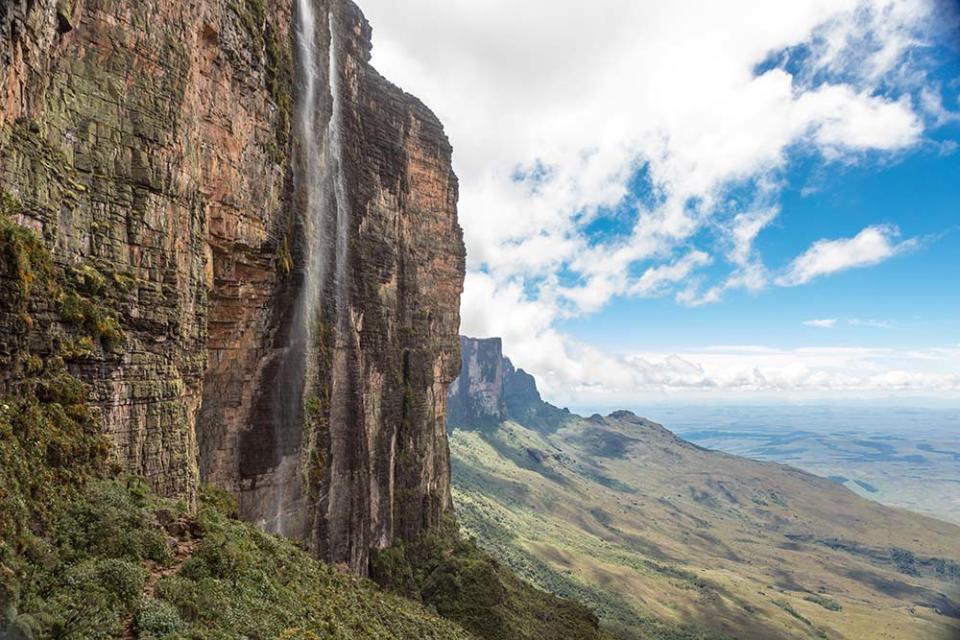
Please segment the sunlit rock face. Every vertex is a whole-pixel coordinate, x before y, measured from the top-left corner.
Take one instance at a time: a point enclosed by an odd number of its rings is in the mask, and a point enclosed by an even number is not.
[[[458,378],[450,387],[447,420],[449,429],[459,428],[478,430],[494,430],[502,421],[513,420],[539,430],[550,431],[557,429],[571,416],[568,410],[558,408],[542,400],[533,377],[522,369],[515,368],[509,359],[502,355],[502,340],[498,338],[479,339],[460,336],[462,364]]]
[[[420,102],[388,83],[369,66],[370,28],[356,6],[344,0],[312,0],[307,8],[298,0],[235,2],[227,0],[35,0],[0,5],[0,173],[6,214],[41,237],[54,255],[58,276],[99,312],[63,314],[64,302],[34,295],[28,309],[15,308],[13,296],[0,295],[0,385],[10,393],[28,377],[30,356],[59,358],[88,384],[122,467],[145,476],[161,493],[195,500],[201,480],[236,492],[244,518],[306,541],[324,558],[365,572],[368,550],[429,529],[451,505],[445,425],[446,389],[459,370],[458,313],[465,253],[456,216],[457,183],[450,166],[451,149],[438,120]],[[15,273],[2,273],[3,287],[14,286]],[[307,56],[302,36],[308,28],[313,37]],[[312,92],[306,92],[307,72],[314,74]]]

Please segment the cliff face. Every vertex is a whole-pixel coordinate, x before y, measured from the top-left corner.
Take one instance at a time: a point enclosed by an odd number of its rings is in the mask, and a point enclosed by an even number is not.
[[[0,5],[0,166],[4,218],[37,234],[53,255],[52,277],[58,285],[41,290],[16,247],[17,233],[5,235],[0,301],[0,388],[10,395],[41,368],[63,364],[86,384],[123,468],[144,475],[162,494],[193,498],[202,479],[238,493],[243,517],[311,542],[321,557],[365,572],[368,549],[431,528],[451,502],[445,429],[446,389],[459,367],[456,337],[464,251],[455,212],[456,180],[450,169],[450,147],[437,120],[425,107],[384,80],[369,66],[370,30],[358,9],[346,0],[320,0],[291,7],[291,0],[17,0]],[[303,52],[294,54],[306,6],[313,12],[314,54],[324,82],[307,97]],[[324,207],[309,204],[310,172],[336,176]],[[307,161],[310,140],[335,150],[312,164]]]
[[[448,427],[481,428],[494,428],[508,418],[504,398],[504,368],[506,361],[502,353],[502,343],[501,338],[477,339],[460,336],[462,364],[459,376],[449,389],[449,398],[447,420]]]
[[[502,355],[502,342],[500,338],[477,339],[460,336],[462,364],[459,376],[449,389],[449,399],[447,421],[449,428],[489,430],[494,429],[503,421],[513,420],[542,431],[556,430],[572,414],[566,409],[561,409],[542,400],[533,377],[522,369],[516,369],[509,359]]]
[[[284,148],[288,130],[278,84],[290,75],[290,60],[268,60],[268,52],[283,50],[290,21],[289,9],[273,3],[263,36],[251,15],[227,2],[83,0],[3,3],[2,111],[0,115],[0,172],[14,220],[41,235],[62,271],[89,303],[75,313],[55,313],[66,301],[39,300],[30,320],[8,313],[0,333],[5,347],[4,384],[9,390],[25,373],[15,362],[30,353],[42,357],[62,357],[78,376],[91,385],[91,400],[102,409],[103,423],[123,467],[146,476],[163,494],[194,496],[199,478],[196,432],[210,335],[211,368],[217,368],[222,348],[249,349],[230,328],[256,326],[276,284],[277,229],[287,212],[283,195],[288,183]],[[98,309],[110,314],[123,338],[103,345]]]

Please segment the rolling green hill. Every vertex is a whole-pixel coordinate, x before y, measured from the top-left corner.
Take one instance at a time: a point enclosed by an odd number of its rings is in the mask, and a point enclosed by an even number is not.
[[[790,467],[707,450],[680,439],[665,428],[628,412],[583,418],[546,407],[526,380],[528,407],[521,411],[495,400],[517,374],[506,359],[498,371],[491,356],[466,341],[463,370],[456,392],[469,397],[465,389],[486,389],[485,401],[459,413],[451,439],[456,505],[461,522],[482,547],[540,587],[577,599],[596,610],[604,626],[625,638],[688,638],[896,640],[953,640],[960,635],[960,527],[864,499],[838,483]],[[468,421],[480,414],[495,415],[499,421],[473,430]],[[553,420],[524,424],[527,415],[553,415]],[[493,371],[493,387],[475,377]]]
[[[644,638],[676,632],[678,624],[739,638],[947,639],[960,628],[960,528],[863,499],[836,483],[787,467],[704,450],[679,439],[664,428],[622,412],[603,418],[571,419],[555,433],[540,433],[510,421],[487,433],[458,430],[451,439],[458,513],[465,527],[490,551],[537,585],[594,606],[604,624],[626,637]]]

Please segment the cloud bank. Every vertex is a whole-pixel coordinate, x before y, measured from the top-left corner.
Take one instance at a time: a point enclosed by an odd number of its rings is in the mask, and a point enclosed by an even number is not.
[[[618,297],[670,297],[687,306],[719,303],[730,291],[801,285],[845,270],[889,260],[914,245],[889,226],[871,225],[852,238],[821,239],[781,268],[770,267],[755,246],[758,237],[779,219],[779,197],[791,159],[805,156],[825,165],[857,163],[876,156],[894,156],[921,143],[925,129],[948,117],[936,91],[930,88],[920,54],[939,15],[929,0],[736,0],[731,2],[600,0],[591,3],[548,0],[444,0],[360,0],[376,32],[373,62],[388,76],[432,105],[445,124],[454,146],[455,168],[461,180],[460,214],[468,251],[468,272],[462,308],[464,334],[503,337],[510,355],[562,395],[595,388],[611,365],[642,389],[648,365],[595,352],[556,330],[559,320],[596,313]],[[677,374],[665,358],[649,366]],[[868,388],[877,382],[857,377]],[[764,379],[781,379],[765,370]]]

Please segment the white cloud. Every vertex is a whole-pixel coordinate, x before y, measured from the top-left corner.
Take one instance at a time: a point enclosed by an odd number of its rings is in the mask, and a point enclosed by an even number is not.
[[[900,235],[899,230],[892,226],[872,226],[866,228],[853,238],[817,241],[806,251],[795,259],[788,267],[785,274],[777,279],[777,284],[784,286],[793,286],[805,284],[818,277],[854,268],[874,265],[916,246],[916,240],[896,242]]]
[[[596,375],[588,385],[574,374],[568,378],[553,371],[544,390],[558,403],[585,406],[629,406],[639,400],[669,396],[693,399],[704,396],[716,397],[874,397],[906,393],[960,399],[960,350],[954,348],[915,350],[819,347],[780,349],[757,346],[725,346],[676,352],[647,352],[614,357],[578,344],[572,353],[584,360]]]
[[[937,100],[919,97],[926,73],[917,63],[933,0],[797,0],[792,2],[679,0],[675,2],[515,0],[358,0],[374,27],[373,61],[380,71],[436,110],[453,142],[455,169],[460,178],[460,216],[468,252],[468,274],[462,308],[464,333],[502,336],[512,357],[556,388],[565,390],[613,375],[641,384],[636,368],[569,339],[555,328],[559,319],[601,311],[615,297],[668,296],[693,306],[716,302],[735,289],[758,292],[776,281],[756,247],[756,239],[777,219],[785,171],[796,152],[824,163],[852,163],[876,153],[895,154],[920,142]],[[813,246],[778,282],[797,284],[844,262],[828,255],[817,261]],[[888,251],[899,251],[886,227],[872,227],[868,235],[886,237]],[[800,65],[782,62],[801,49],[807,54]],[[836,246],[827,244],[816,251],[830,254]],[[865,248],[856,259],[867,265]]]
[[[893,326],[890,322],[881,320],[852,318],[846,322],[851,326],[884,329],[891,329]]]
[[[838,320],[835,318],[831,318],[829,319],[814,319],[808,320],[803,322],[803,324],[809,327],[829,329],[835,328],[837,324]]]

